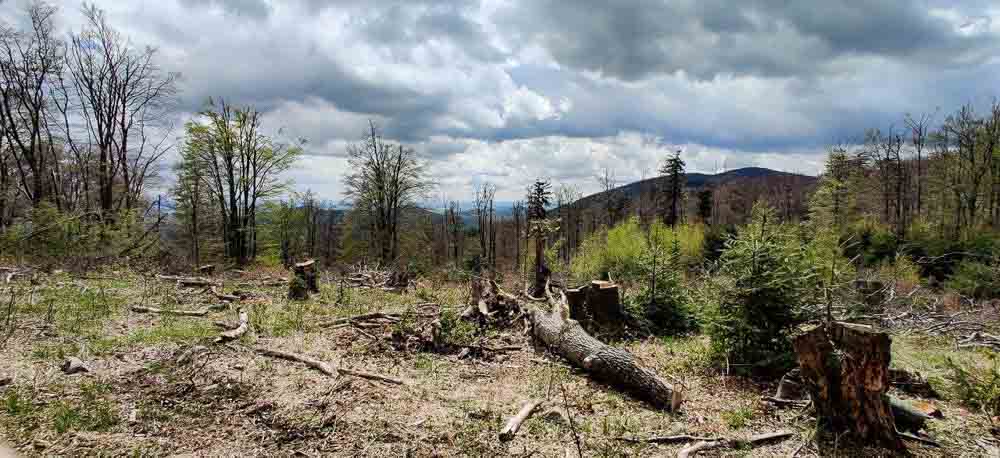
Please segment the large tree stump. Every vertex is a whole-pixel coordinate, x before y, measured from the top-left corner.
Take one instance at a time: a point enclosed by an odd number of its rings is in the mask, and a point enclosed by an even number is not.
[[[677,408],[681,401],[680,393],[653,372],[640,366],[637,360],[627,351],[609,346],[591,336],[574,320],[565,320],[558,309],[552,312],[533,310],[531,316],[534,336],[546,344],[550,349],[591,374],[598,380],[621,388],[658,407],[672,410]]]
[[[290,299],[301,300],[309,299],[308,298],[310,292],[317,293],[319,292],[317,276],[315,265],[315,260],[309,260],[301,263],[296,263],[293,268],[294,275],[289,284],[289,291],[288,295]]]
[[[569,309],[570,317],[587,325],[594,324],[604,327],[611,326],[620,326],[624,320],[624,313],[620,299],[618,286],[610,281],[594,280],[588,285],[575,289],[570,289],[565,292]]]
[[[798,360],[803,382],[811,397],[819,418],[826,426],[838,431],[850,431],[861,441],[877,441],[894,450],[902,449],[903,445],[895,429],[892,410],[886,392],[889,386],[890,338],[886,333],[876,331],[869,327],[836,322],[819,326],[795,338],[793,344]]]

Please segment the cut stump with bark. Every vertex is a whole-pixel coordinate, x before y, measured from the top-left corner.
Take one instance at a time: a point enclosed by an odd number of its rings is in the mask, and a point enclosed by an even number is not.
[[[793,344],[797,357],[804,386],[810,395],[820,421],[828,427],[838,431],[848,431],[861,441],[876,441],[893,450],[902,450],[904,446],[896,431],[892,409],[886,392],[889,386],[889,370],[891,338],[887,334],[868,327],[837,322],[833,322],[813,329],[795,338]]]
[[[308,299],[310,293],[319,293],[317,274],[315,267],[315,260],[309,260],[301,263],[296,263],[293,268],[294,275],[289,284],[289,289],[288,298],[296,300],[303,300]]]
[[[624,322],[625,314],[620,300],[619,287],[611,281],[595,280],[589,284],[582,287],[565,291],[570,317],[588,326],[592,324],[602,327],[614,327],[621,326]]]

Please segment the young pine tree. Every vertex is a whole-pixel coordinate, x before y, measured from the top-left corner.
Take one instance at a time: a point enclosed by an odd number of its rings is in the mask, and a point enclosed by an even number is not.
[[[753,206],[750,223],[741,229],[736,237],[728,241],[721,259],[723,273],[733,282],[722,299],[709,327],[713,353],[718,357],[726,359],[732,369],[775,368],[791,360],[790,335],[801,320],[801,307],[813,274],[806,262],[798,240],[790,240],[777,222],[773,209],[762,203]]]

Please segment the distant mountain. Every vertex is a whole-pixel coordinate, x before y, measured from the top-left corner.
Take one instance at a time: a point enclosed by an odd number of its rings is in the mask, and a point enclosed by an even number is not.
[[[718,186],[738,182],[761,182],[776,181],[784,179],[792,180],[801,184],[810,184],[816,181],[816,177],[785,172],[759,167],[746,167],[715,174],[693,173],[685,173],[685,188],[701,188],[709,185]],[[661,189],[665,189],[669,182],[667,176],[658,176],[617,187],[612,192],[618,194],[628,200],[636,198],[644,192],[656,192]],[[575,204],[586,207],[594,203],[604,201],[604,191],[580,198]]]

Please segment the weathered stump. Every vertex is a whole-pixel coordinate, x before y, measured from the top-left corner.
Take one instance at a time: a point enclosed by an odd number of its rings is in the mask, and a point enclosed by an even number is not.
[[[611,327],[620,326],[624,321],[624,313],[620,299],[618,286],[612,282],[600,280],[594,280],[588,285],[574,289],[569,289],[565,291],[570,317],[588,326],[595,325],[602,327]]]
[[[215,266],[212,264],[206,264],[208,265],[203,265],[197,268],[200,275],[208,276],[212,276],[214,273]]]
[[[828,427],[838,431],[849,431],[861,441],[877,441],[894,450],[903,449],[903,444],[895,429],[893,413],[886,392],[889,386],[889,370],[891,338],[885,333],[876,331],[869,327],[835,322],[825,326],[819,326],[795,338],[793,344],[799,363],[801,379],[811,397],[820,421]]]
[[[308,299],[310,292],[319,293],[317,275],[315,265],[315,260],[308,260],[308,261],[297,263],[293,267],[293,276],[289,284],[289,291],[288,295],[290,299],[299,300],[303,300]]]

